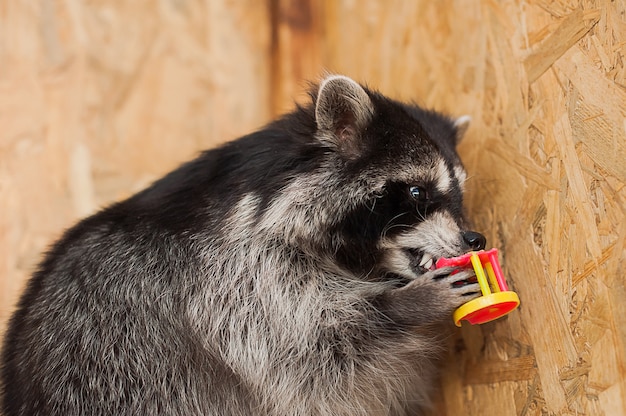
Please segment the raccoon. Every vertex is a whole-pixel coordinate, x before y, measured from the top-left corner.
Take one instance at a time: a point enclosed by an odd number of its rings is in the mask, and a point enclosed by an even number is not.
[[[311,100],[261,130],[204,153],[137,194],[79,222],[52,246],[30,281],[8,326],[2,354],[2,411],[7,415],[415,415],[427,408],[454,308],[478,295],[479,288],[468,271],[433,267],[436,259],[484,248],[485,237],[467,229],[462,203],[466,174],[455,148],[469,123],[466,117],[456,119],[388,98],[344,76],[330,75],[311,91]]]

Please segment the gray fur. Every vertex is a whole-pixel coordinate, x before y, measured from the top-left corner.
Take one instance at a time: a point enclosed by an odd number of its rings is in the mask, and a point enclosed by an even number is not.
[[[422,264],[432,257],[453,256],[469,250],[462,237],[462,218],[444,206],[414,226],[399,233],[384,230],[378,242],[380,262],[362,273],[349,272],[334,256],[344,237],[333,231],[349,211],[379,195],[388,181],[431,180],[442,194],[461,187],[466,175],[458,160],[447,160],[431,146],[392,165],[364,166],[358,175],[342,176],[347,162],[365,152],[358,140],[360,131],[376,116],[369,93],[349,78],[334,76],[322,81],[316,104],[317,139],[339,150],[327,153],[317,169],[294,176],[267,201],[256,191],[241,192],[227,212],[220,214],[215,198],[197,209],[197,216],[207,216],[202,228],[190,227],[183,232],[167,232],[143,223],[139,215],[121,223],[102,216],[84,221],[50,252],[22,302],[5,345],[4,384],[21,383],[3,398],[8,414],[171,415],[416,415],[427,406],[436,380],[438,358],[444,350],[453,310],[477,294],[476,283],[454,288],[453,283],[469,278],[467,273],[451,275],[451,269],[418,272],[409,251],[425,252]],[[28,398],[19,408],[9,406],[8,400]],[[380,278],[390,272],[407,282]]]

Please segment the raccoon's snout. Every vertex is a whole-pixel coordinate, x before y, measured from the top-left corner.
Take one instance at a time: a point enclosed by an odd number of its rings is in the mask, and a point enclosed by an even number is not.
[[[481,250],[485,248],[486,244],[486,237],[479,233],[474,231],[467,231],[462,233],[462,237],[465,243],[469,246],[470,250],[475,251]]]
[[[412,258],[412,265],[414,269],[422,273],[435,269],[435,265],[438,259],[436,256],[427,252],[416,249],[410,249],[409,252]],[[486,237],[479,233],[474,231],[466,231],[461,233],[462,240],[467,246],[470,251],[476,251],[483,250],[486,245]]]

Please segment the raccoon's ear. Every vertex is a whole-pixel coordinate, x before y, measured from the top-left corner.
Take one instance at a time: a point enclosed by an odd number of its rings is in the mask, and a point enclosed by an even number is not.
[[[345,157],[357,157],[360,153],[360,147],[359,139],[360,133],[368,124],[371,120],[374,112],[373,104],[367,92],[356,82],[346,76],[332,75],[323,80],[319,87],[315,107],[315,114],[318,132],[318,138],[327,144],[337,148]]]
[[[471,116],[467,115],[464,115],[457,118],[454,122],[454,127],[456,130],[456,140],[455,144],[459,144],[463,138],[469,127],[471,120]]]

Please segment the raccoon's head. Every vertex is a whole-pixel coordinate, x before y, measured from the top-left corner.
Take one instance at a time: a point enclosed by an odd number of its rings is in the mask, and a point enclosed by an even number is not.
[[[330,76],[322,82],[313,97],[313,105],[304,111],[314,125],[313,143],[320,151],[314,155],[317,161],[311,171],[296,173],[265,212],[265,224],[282,224],[282,230],[298,242],[331,255],[340,266],[361,275],[391,273],[412,279],[433,267],[438,258],[460,255],[465,252],[484,248],[485,238],[480,234],[465,230],[462,203],[466,173],[455,150],[456,145],[468,126],[468,116],[453,120],[434,112],[394,101],[368,89],[343,76]]]

